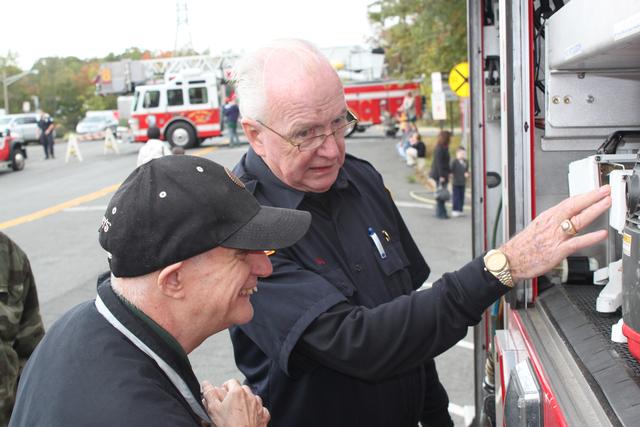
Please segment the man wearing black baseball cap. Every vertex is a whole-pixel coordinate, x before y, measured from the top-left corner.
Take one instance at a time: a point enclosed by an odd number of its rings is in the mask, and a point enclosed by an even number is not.
[[[310,213],[299,211],[261,206],[228,169],[206,159],[189,156],[167,156],[142,165],[129,176],[112,198],[99,228],[99,241],[107,253],[111,274],[99,282],[97,299],[75,307],[54,324],[23,370],[11,426],[103,426],[172,426],[229,425],[266,426],[270,416],[259,399],[233,379],[219,389],[203,382],[203,394],[186,356],[208,337],[234,324],[246,323],[254,316],[249,296],[257,290],[257,278],[271,275],[272,267],[264,251],[282,248],[293,244],[305,234],[310,222]]]

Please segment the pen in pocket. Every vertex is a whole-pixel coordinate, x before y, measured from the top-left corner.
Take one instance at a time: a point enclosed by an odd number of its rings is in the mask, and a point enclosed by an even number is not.
[[[387,257],[386,253],[379,238],[373,229],[373,228],[369,227],[368,230],[368,234],[375,246],[378,251],[381,258],[384,259]]]

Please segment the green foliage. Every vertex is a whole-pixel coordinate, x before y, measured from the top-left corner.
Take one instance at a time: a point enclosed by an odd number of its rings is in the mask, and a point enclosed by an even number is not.
[[[432,72],[439,71],[446,73],[455,65],[466,60],[467,53],[466,30],[466,2],[462,0],[381,0],[376,4],[378,10],[369,12],[369,19],[379,30],[375,41],[384,48],[389,74],[394,77],[413,78],[424,74],[428,76]]]
[[[59,126],[58,134],[61,135],[75,128],[76,124],[83,118],[87,110],[104,110],[117,108],[117,96],[100,96],[96,94],[94,80],[97,75],[101,63],[127,59],[136,60],[172,56],[171,52],[154,53],[137,47],[130,47],[120,54],[111,53],[103,58],[80,59],[75,57],[52,57],[40,58],[33,67],[37,74],[28,75],[9,86],[9,99],[8,108],[4,106],[4,98],[0,93],[0,106],[10,113],[21,113],[23,102],[30,102],[31,111],[35,111],[34,98],[38,99],[40,109],[52,115]],[[17,65],[17,54],[10,52],[5,56],[0,56],[0,91],[1,89],[3,76],[12,77],[24,72]],[[190,55],[198,55],[196,51],[184,52]]]

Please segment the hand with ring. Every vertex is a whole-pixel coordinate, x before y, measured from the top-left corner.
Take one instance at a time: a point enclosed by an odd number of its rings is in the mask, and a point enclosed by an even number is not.
[[[507,242],[500,248],[508,258],[511,272],[514,281],[536,277],[542,275],[556,266],[565,258],[575,252],[604,240],[607,236],[607,230],[600,230],[582,235],[576,235],[611,207],[610,187],[607,185],[595,190],[569,198],[541,213],[523,230]]]

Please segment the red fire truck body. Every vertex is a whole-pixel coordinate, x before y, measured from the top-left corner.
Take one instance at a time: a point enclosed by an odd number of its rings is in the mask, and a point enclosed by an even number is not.
[[[189,147],[197,145],[204,139],[221,135],[222,129],[222,115],[218,96],[220,92],[214,76],[194,74],[189,76],[180,76],[161,84],[138,86],[135,91],[132,107],[130,123],[136,142],[146,142],[147,138],[146,133],[150,125],[154,125],[158,127],[167,141],[174,145]],[[405,95],[410,91],[415,94],[415,105],[416,116],[420,116],[422,109],[422,98],[419,94],[420,81],[379,80],[370,82],[347,83],[344,87],[347,104],[359,119],[359,130],[363,131],[369,126],[382,123],[385,110],[390,116],[396,116],[401,109]]]
[[[222,130],[217,80],[213,75],[194,73],[176,77],[161,84],[137,86],[135,91],[132,107],[130,123],[136,142],[147,142],[147,131],[150,126],[157,126],[165,138],[172,145],[186,148],[198,145],[202,141],[207,138],[220,135]]]
[[[348,107],[355,113],[359,120],[359,125],[365,127],[382,123],[382,117],[385,110],[392,116],[396,116],[402,106],[404,96],[410,91],[415,95],[415,102],[416,116],[420,117],[422,109],[422,98],[419,94],[420,90],[420,80],[405,81],[391,80],[379,80],[377,81],[350,83],[345,83],[344,86],[345,95]]]

